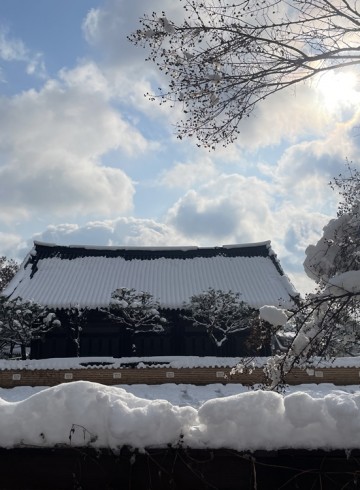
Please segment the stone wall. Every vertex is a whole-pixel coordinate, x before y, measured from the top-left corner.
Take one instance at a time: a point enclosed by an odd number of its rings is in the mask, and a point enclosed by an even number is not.
[[[180,368],[182,369],[160,367],[136,368],[126,368],[118,369],[93,367],[86,369],[71,369],[63,370],[39,369],[35,370],[25,369],[0,371],[0,388],[10,388],[18,386],[54,386],[61,383],[82,380],[100,383],[106,385],[131,384],[158,384],[169,383],[203,385],[218,383],[239,383],[250,385],[264,381],[263,370],[256,367],[251,374],[230,374],[231,368]],[[291,385],[314,383],[332,383],[336,385],[358,385],[360,380],[360,369],[353,367],[328,367],[319,369],[307,370],[294,369],[287,379],[287,383]]]

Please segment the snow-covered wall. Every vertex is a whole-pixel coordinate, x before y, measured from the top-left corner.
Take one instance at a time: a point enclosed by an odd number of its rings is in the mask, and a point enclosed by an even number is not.
[[[153,357],[124,357],[120,358],[108,357],[89,357],[57,358],[33,360],[10,360],[0,359],[0,371],[5,370],[53,370],[76,369],[114,369],[125,368],[129,365],[138,369],[153,369],[163,367],[180,369],[189,368],[210,368],[223,367],[231,368],[236,366],[240,361],[246,363],[248,360],[237,357],[208,357],[186,356],[155,356]],[[360,369],[360,356],[355,357],[341,357],[330,360],[324,360],[319,358],[315,358],[311,361],[314,367],[319,368],[356,368]],[[258,357],[254,358],[249,358],[254,367],[263,368],[267,361],[267,357]]]
[[[58,444],[116,448],[126,445],[137,448],[153,447],[182,444],[186,447],[197,448],[229,448],[241,451],[262,449],[269,450],[289,448],[318,449],[360,449],[360,393],[347,393],[339,390],[316,395],[300,391],[283,396],[274,392],[254,391],[244,392],[230,396],[207,400],[198,407],[177,405],[163,399],[150,400],[138,397],[119,387],[108,387],[98,384],[80,381],[43,390],[21,401],[9,402],[0,398],[0,447],[24,446],[51,447]]]
[[[247,385],[254,385],[265,382],[263,367],[265,360],[259,358],[254,361],[255,368],[250,371],[232,373],[232,368],[238,363],[240,359],[194,358],[143,358],[113,359],[112,363],[110,358],[85,358],[83,359],[59,359],[35,361],[4,361],[0,370],[0,387],[8,388],[23,386],[54,386],[61,383],[82,380],[100,383],[107,385],[115,385],[119,382],[130,385],[158,385],[175,383],[180,384],[206,385],[216,383],[228,384],[241,383]],[[294,368],[286,377],[286,382],[290,385],[298,385],[302,383],[332,383],[336,385],[349,385],[358,384],[360,371],[359,363],[349,361],[343,361],[344,367],[337,366],[335,362],[331,367],[324,364],[315,363],[313,367],[306,369]]]

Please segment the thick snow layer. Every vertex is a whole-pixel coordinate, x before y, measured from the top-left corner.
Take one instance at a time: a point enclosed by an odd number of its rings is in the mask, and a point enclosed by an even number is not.
[[[35,360],[8,360],[0,359],[0,370],[42,370],[97,369],[119,369],[128,367],[129,365],[134,366],[139,369],[149,368],[166,367],[177,369],[189,368],[234,367],[241,362],[244,363],[244,358],[234,357],[221,357],[173,356],[156,356],[152,357],[125,357],[121,358],[105,357],[95,357],[55,358]],[[314,358],[308,362],[316,367],[349,367],[360,368],[360,356],[353,357],[341,357],[329,360],[322,360],[319,358]],[[265,357],[250,358],[255,367],[264,367],[268,359]]]
[[[189,259],[176,258],[172,259],[162,257],[150,260],[127,259],[120,257],[88,256],[65,259],[58,257],[40,259],[37,263],[35,274],[30,261],[24,262],[19,272],[3,293],[11,299],[17,297],[24,299],[31,299],[50,308],[67,308],[75,306],[95,308],[108,306],[113,292],[122,287],[148,292],[165,308],[183,308],[193,295],[199,294],[211,288],[218,290],[240,292],[241,300],[256,308],[269,304],[289,308],[294,304],[291,298],[298,294],[286,276],[281,275],[271,257],[270,248],[268,256],[232,256],[196,257]]]
[[[57,358],[34,360],[8,360],[0,359],[0,370],[20,370],[24,369],[28,370],[47,369],[57,370],[70,369],[116,369],[125,368],[130,365],[135,366],[140,369],[147,368],[165,367],[178,368],[213,367],[233,367],[239,362],[240,358],[218,357],[177,356],[159,356],[155,357],[125,357],[121,358],[105,357],[93,357]],[[264,361],[259,358],[259,365],[262,365]]]
[[[286,314],[283,309],[278,308],[274,306],[270,306],[266,305],[262,307],[261,307],[259,311],[260,315],[260,318],[266,321],[272,325],[275,326],[283,326],[287,322],[288,318]]]
[[[329,281],[329,286],[325,289],[324,294],[331,294],[336,296],[345,294],[349,292],[352,293],[360,293],[360,271],[356,270],[351,270],[332,277]]]
[[[45,389],[18,388],[11,390],[0,390],[0,447],[31,445],[39,447],[49,447],[58,444],[115,448],[126,445],[138,448],[178,444],[181,439],[185,446],[196,448],[228,448],[243,450],[293,448],[316,449],[347,449],[360,448],[360,391],[347,387],[347,391],[327,385],[313,389],[308,385],[303,386],[301,391],[293,391],[284,396],[273,392],[247,391],[241,385],[198,387],[187,385],[169,385],[162,387],[139,386],[135,387],[109,387],[89,382],[79,381]],[[135,390],[136,395],[129,392]]]
[[[349,233],[349,223],[353,216],[344,213],[343,215],[335,219],[330,220],[328,224],[323,229],[323,235],[317,243],[316,245],[309,245],[305,251],[306,258],[304,262],[304,269],[306,274],[317,282],[326,281],[334,274],[334,265],[337,260],[337,256],[340,250],[340,243],[344,235]]]

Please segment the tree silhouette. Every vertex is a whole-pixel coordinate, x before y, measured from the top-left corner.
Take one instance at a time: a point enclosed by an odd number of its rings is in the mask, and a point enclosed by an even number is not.
[[[360,64],[360,50],[358,38],[360,26],[360,10],[356,0],[261,0],[239,0],[235,2],[228,0],[183,0],[185,17],[182,23],[176,24],[166,17],[165,11],[140,18],[141,28],[128,37],[135,44],[150,48],[150,54],[147,59],[153,61],[168,78],[168,87],[155,96],[148,94],[153,100],[159,95],[161,102],[182,103],[184,115],[177,128],[179,138],[195,135],[202,146],[213,147],[220,143],[225,145],[235,140],[239,132],[239,122],[250,114],[258,103],[274,93],[309,79],[320,73]]]

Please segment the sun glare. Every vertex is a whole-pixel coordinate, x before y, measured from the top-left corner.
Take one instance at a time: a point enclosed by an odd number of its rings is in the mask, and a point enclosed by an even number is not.
[[[327,108],[331,110],[334,109],[339,108],[339,106],[350,106],[359,104],[360,97],[360,93],[357,89],[359,80],[357,75],[352,72],[329,72],[319,77],[316,88]]]

